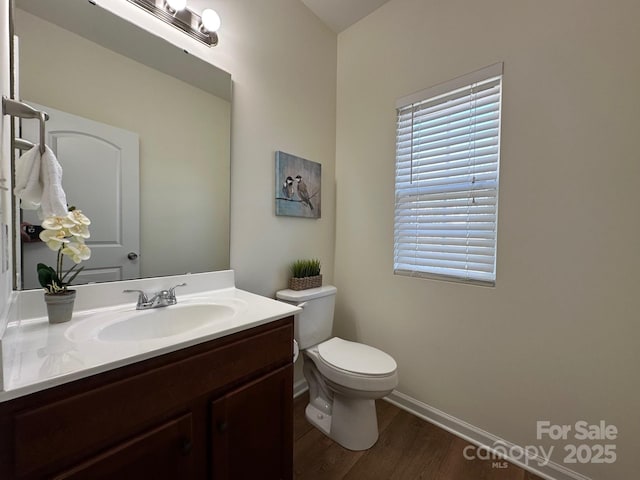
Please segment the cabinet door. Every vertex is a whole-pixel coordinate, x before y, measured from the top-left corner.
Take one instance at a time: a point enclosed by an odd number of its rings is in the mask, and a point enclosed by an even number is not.
[[[116,446],[72,468],[53,477],[54,479],[75,480],[83,479],[92,480],[129,480],[152,479],[156,480],[167,479],[188,479],[193,478],[192,430],[192,417],[190,413],[163,424]]]
[[[290,364],[247,384],[212,402],[212,467],[214,479],[244,480],[255,479],[267,480],[292,479],[293,473],[292,459],[293,455],[293,424],[292,403],[293,365]]]

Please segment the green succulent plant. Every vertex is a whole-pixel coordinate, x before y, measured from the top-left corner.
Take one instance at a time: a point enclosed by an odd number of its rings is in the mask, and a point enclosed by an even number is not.
[[[320,274],[321,268],[321,262],[317,259],[301,259],[293,262],[291,266],[291,270],[293,278],[300,278],[316,276]]]

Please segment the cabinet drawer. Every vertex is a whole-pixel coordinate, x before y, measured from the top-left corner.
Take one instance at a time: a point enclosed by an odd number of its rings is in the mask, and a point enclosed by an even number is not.
[[[221,390],[226,386],[258,372],[291,362],[293,326],[288,324],[217,347],[213,340],[211,350],[200,351],[192,356],[171,362],[171,354],[167,355],[168,364],[40,407],[17,414],[14,418],[15,472],[18,477],[72,465],[102,449],[109,447],[129,437],[179,409],[189,405],[193,400]]]

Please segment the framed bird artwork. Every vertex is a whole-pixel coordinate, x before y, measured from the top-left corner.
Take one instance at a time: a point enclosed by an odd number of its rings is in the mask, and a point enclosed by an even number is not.
[[[275,191],[276,215],[315,218],[321,218],[321,164],[280,151],[276,151],[276,187]]]

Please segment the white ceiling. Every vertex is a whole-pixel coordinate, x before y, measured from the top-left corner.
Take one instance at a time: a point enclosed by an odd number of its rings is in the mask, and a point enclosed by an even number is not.
[[[389,0],[300,0],[317,16],[335,32],[339,33],[366,16],[388,1]]]

